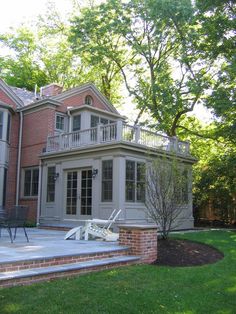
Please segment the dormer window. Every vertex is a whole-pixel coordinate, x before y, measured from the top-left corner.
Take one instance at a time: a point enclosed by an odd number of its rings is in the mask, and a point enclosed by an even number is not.
[[[88,94],[85,98],[85,105],[87,105],[92,106],[93,104],[93,98],[89,95]]]

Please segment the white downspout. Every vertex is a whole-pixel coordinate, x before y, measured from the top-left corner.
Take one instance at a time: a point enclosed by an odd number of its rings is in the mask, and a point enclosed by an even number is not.
[[[42,162],[40,159],[39,166],[39,175],[38,192],[37,209],[37,214],[36,223],[37,227],[41,224],[39,223],[40,215],[41,203],[41,199],[42,183]]]
[[[24,112],[20,111],[20,124],[19,135],[18,148],[17,165],[17,171],[16,188],[16,205],[19,205],[20,186],[20,175],[21,157],[22,140],[22,136],[23,120],[23,113]]]

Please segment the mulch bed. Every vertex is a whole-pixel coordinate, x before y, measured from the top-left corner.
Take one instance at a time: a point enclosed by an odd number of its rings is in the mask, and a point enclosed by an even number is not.
[[[221,252],[211,246],[199,243],[186,240],[182,240],[168,239],[169,240],[158,239],[158,259],[154,264],[158,265],[175,266],[196,266],[214,263],[223,258],[225,256]]]

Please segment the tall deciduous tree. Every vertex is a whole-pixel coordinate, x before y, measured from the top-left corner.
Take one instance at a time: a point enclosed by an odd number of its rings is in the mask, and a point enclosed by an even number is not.
[[[171,136],[175,136],[180,125],[181,119],[197,105],[209,84],[208,67],[202,64],[197,55],[194,54],[194,47],[191,43],[196,32],[190,22],[194,18],[192,5],[190,0],[167,1],[162,0],[154,1],[142,1],[138,0],[132,1],[111,0],[93,8],[83,16],[75,19],[72,28],[72,38],[74,50],[86,51],[94,62],[100,62],[103,58],[120,70],[125,84],[130,94],[134,98],[141,113],[146,111],[157,121],[156,129],[164,131]]]
[[[210,90],[205,100],[205,105],[213,110],[218,119],[217,122],[217,126],[216,135],[223,137],[235,145],[236,131],[236,57],[235,53],[236,45],[236,35],[235,31],[236,27],[236,5],[235,1],[227,0],[197,0],[196,3],[198,11],[197,14],[197,21],[200,26],[198,30],[200,37],[200,39],[196,46],[199,52],[205,60],[215,60],[216,68],[216,74],[213,78]]]
[[[69,20],[63,19],[56,9],[54,3],[49,3],[48,10],[33,23],[33,27],[25,25],[6,34],[0,35],[0,42],[5,49],[5,53],[0,58],[1,77],[9,84],[20,87],[25,87],[30,90],[34,89],[36,84],[42,86],[54,82],[58,83],[65,88],[73,87],[86,82],[94,82],[97,86],[107,98],[116,104],[120,99],[120,75],[111,63],[106,61],[101,65],[102,58],[99,60],[92,60],[87,53],[74,53],[68,41],[69,31]],[[79,15],[80,8],[78,5],[76,9]]]
[[[121,76],[120,69],[114,59],[114,58],[120,62],[126,64],[128,60],[125,59],[125,51],[123,48],[123,42],[121,36],[116,34],[109,25],[114,22],[117,16],[116,12],[114,12],[114,8],[107,3],[100,6],[92,6],[81,9],[80,15],[75,17],[72,21],[71,35],[70,38],[74,52],[80,56],[84,63],[96,73],[97,77],[97,85],[101,87],[101,90],[105,96],[115,102],[119,99],[118,94],[114,92],[121,86]]]
[[[24,87],[30,90],[33,90],[36,83],[41,86],[46,84],[48,80],[46,74],[41,67],[38,60],[36,50],[37,50],[36,39],[32,31],[25,27],[20,27],[16,32],[0,35],[0,43],[2,43],[4,47],[8,49],[8,53],[3,56],[0,56],[0,75],[8,84],[19,87]]]

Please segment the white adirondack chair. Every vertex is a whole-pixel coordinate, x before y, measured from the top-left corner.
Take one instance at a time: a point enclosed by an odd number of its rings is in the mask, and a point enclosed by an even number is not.
[[[85,223],[84,227],[80,226],[74,228],[69,231],[66,235],[64,239],[67,240],[73,237],[77,240],[81,239],[88,240],[90,236],[92,237],[104,239],[106,241],[117,241],[119,237],[119,234],[117,233],[112,232],[110,229],[112,225],[117,219],[119,215],[122,211],[114,209],[112,213],[108,219],[106,220],[101,219],[97,219],[85,220]]]

